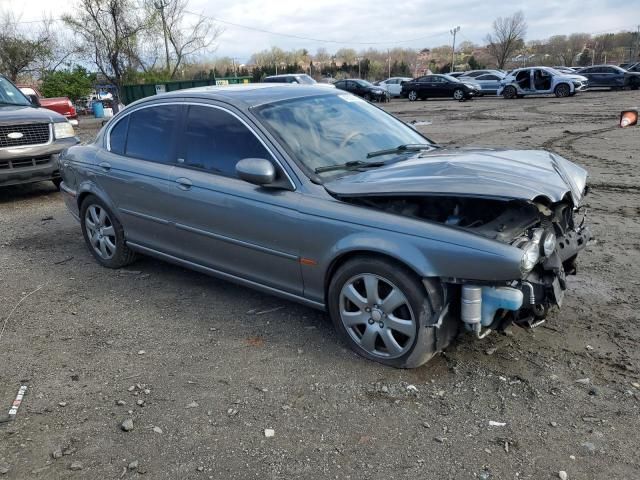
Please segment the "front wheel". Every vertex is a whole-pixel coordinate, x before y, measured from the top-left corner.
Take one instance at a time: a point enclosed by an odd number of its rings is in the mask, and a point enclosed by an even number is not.
[[[512,86],[506,86],[503,90],[502,94],[503,98],[508,99],[512,99],[516,98],[517,94],[517,90]]]
[[[418,99],[418,95],[416,91],[415,90],[411,90],[408,94],[407,98],[408,98],[409,101],[415,101]]]
[[[125,241],[124,230],[121,224],[107,205],[97,197],[90,195],[83,202],[80,209],[80,220],[84,238],[88,248],[96,260],[102,265],[109,268],[120,268],[133,262],[136,256],[134,252],[128,248]]]
[[[339,335],[354,351],[365,358],[398,368],[415,368],[425,363],[437,352],[435,327],[433,327],[436,310],[442,303],[441,290],[433,288],[433,299],[415,274],[404,266],[383,258],[363,256],[353,258],[339,268],[331,280],[328,291],[328,307],[331,318]]]
[[[60,190],[60,187],[62,180],[61,178],[56,178],[52,179],[52,182],[58,191]]]
[[[567,97],[570,95],[571,91],[569,85],[562,83],[564,84],[560,84],[555,88],[554,92],[556,97],[560,98]]]
[[[455,89],[453,93],[453,98],[456,100],[460,101],[464,101],[465,97],[465,94],[463,90],[461,89]]]

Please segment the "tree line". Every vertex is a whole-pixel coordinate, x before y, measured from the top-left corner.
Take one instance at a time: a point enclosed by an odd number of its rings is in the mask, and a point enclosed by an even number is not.
[[[509,16],[496,18],[482,46],[466,41],[456,45],[454,53],[450,44],[421,49],[405,48],[356,50],[351,48],[342,48],[332,52],[320,47],[313,53],[305,49],[285,50],[273,47],[254,53],[245,65],[230,57],[212,58],[223,30],[209,18],[191,13],[188,9],[188,0],[75,0],[73,12],[61,17],[67,29],[56,28],[53,18],[26,27],[10,12],[0,12],[0,71],[13,81],[30,79],[41,83],[44,91],[79,99],[96,81],[119,88],[128,83],[157,83],[180,79],[212,79],[224,76],[248,76],[255,82],[275,73],[306,73],[318,79],[326,76],[335,78],[358,77],[377,81],[392,75],[410,77],[430,72],[436,73],[479,68],[513,68],[523,63],[543,65],[587,65],[593,63],[618,63],[629,60],[640,61],[640,34],[628,31],[593,35],[586,33],[559,34],[543,40],[526,40],[527,24],[523,13],[519,11]]]

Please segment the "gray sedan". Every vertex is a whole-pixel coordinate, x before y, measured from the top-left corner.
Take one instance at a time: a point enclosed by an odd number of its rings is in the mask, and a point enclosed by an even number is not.
[[[567,284],[567,276],[575,272],[576,256],[589,240],[589,231],[579,219],[586,186],[586,171],[558,155],[543,151],[445,149],[372,104],[343,91],[312,86],[262,85],[199,88],[150,97],[130,105],[104,127],[92,144],[70,148],[62,158],[62,188],[69,211],[79,219],[89,251],[104,267],[121,268],[142,253],[328,311],[339,334],[359,355],[396,367],[418,367],[446,346],[462,327],[480,337],[514,322],[529,327],[541,323],[550,308],[561,303]]]

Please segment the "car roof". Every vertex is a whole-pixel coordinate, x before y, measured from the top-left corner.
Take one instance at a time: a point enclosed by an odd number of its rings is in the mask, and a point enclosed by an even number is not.
[[[346,95],[344,91],[327,88],[323,86],[273,83],[252,83],[250,84],[240,84],[221,86],[208,86],[179,90],[144,98],[134,104],[139,104],[177,98],[197,98],[222,101],[234,105],[249,108],[259,105],[285,100],[323,95]]]

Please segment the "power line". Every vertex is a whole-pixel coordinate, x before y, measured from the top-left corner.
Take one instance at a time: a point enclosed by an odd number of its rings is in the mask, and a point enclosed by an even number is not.
[[[346,41],[308,37],[299,35],[273,31],[257,27],[250,26],[228,21],[214,16],[201,14],[185,10],[185,13],[203,18],[205,18],[216,21],[216,22],[248,30],[255,31],[272,35],[298,39],[322,43],[326,43],[348,45],[386,45],[402,43],[408,43],[433,38],[446,35],[446,32],[441,32],[426,36],[411,39],[383,42],[368,42]]]

